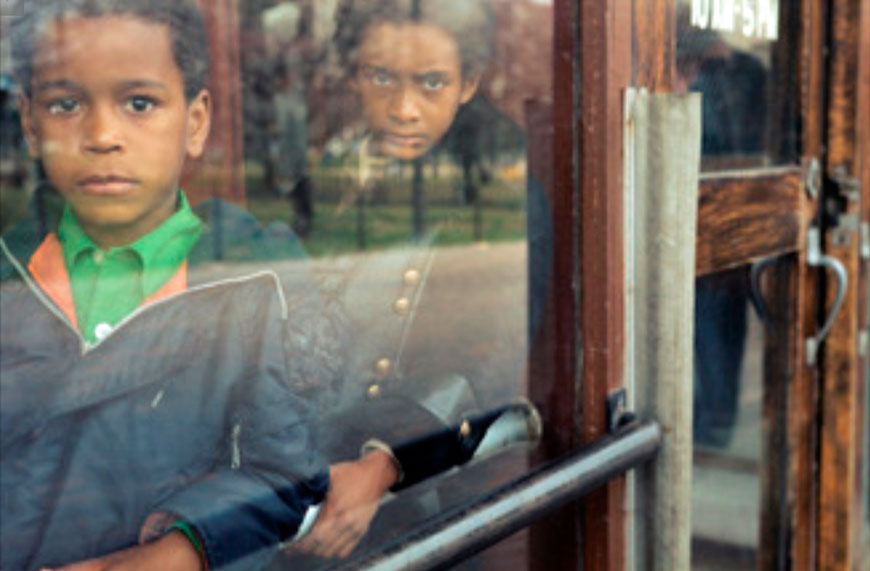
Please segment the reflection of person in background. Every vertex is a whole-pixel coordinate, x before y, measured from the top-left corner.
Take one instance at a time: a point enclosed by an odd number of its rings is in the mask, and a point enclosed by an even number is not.
[[[275,138],[271,149],[274,181],[280,195],[289,199],[293,205],[294,215],[292,226],[298,235],[305,237],[311,232],[313,221],[312,186],[308,170],[307,157],[308,133],[307,125],[308,114],[304,91],[297,78],[282,59],[277,66],[274,79],[275,89],[273,100],[276,127]]]
[[[451,125],[460,106],[470,100],[479,85],[482,61],[487,60],[491,47],[487,44],[490,34],[480,34],[480,26],[490,26],[490,14],[480,7],[481,2],[457,2],[445,3],[395,0],[390,2],[345,2],[339,9],[336,39],[343,63],[349,73],[351,84],[359,93],[372,142],[371,152],[404,160],[419,159],[441,139]],[[476,37],[461,36],[476,32]]]
[[[0,76],[0,185],[16,189],[20,189],[25,182],[27,171],[26,153],[22,152],[24,148],[18,113],[15,103],[15,96],[12,79],[4,74]]]
[[[716,32],[690,27],[687,9],[679,13],[677,52],[678,78],[680,88],[702,92],[702,116],[703,120],[702,153],[704,157],[756,154],[763,150],[767,95],[766,88],[767,70],[755,56],[732,48]],[[695,332],[695,370],[694,437],[697,444],[716,447],[727,447],[731,439],[737,415],[740,387],[740,373],[747,331],[747,315],[748,288],[745,270],[740,269],[701,278],[696,283]]]
[[[359,95],[368,130],[363,152],[404,161],[416,161],[438,143],[450,126],[458,109],[474,95],[491,50],[492,17],[489,3],[483,0],[346,0],[338,6],[336,44],[351,85]],[[438,418],[426,419],[426,408],[402,398],[394,401],[379,388],[377,399],[366,400],[373,373],[383,379],[400,373],[392,369],[395,361],[378,357],[399,351],[397,342],[388,347],[396,332],[401,333],[402,323],[391,310],[392,300],[386,300],[381,311],[359,303],[357,293],[373,293],[366,278],[353,280],[364,292],[352,289],[344,296],[354,305],[351,318],[363,326],[350,346],[345,395],[345,412],[325,428],[346,452],[364,449],[362,461],[335,464],[331,472],[331,488],[322,513],[310,535],[297,545],[298,549],[322,556],[345,556],[353,549],[367,529],[385,491],[409,486],[429,476],[427,459],[406,457],[401,443],[441,425]],[[398,265],[394,271],[407,288],[422,287],[423,273]],[[373,265],[388,266],[392,278],[394,256],[385,255]],[[370,362],[363,371],[352,364]],[[377,276],[367,275],[384,281],[383,271]]]

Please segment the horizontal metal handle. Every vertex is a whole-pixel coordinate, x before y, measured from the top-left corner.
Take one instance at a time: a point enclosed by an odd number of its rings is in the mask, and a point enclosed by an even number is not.
[[[662,431],[658,423],[650,422],[642,424],[635,422],[585,448],[530,473],[485,495],[480,499],[452,510],[390,543],[373,555],[341,564],[332,569],[361,569],[385,571],[406,570],[427,570],[447,568],[486,548],[632,468],[651,460],[661,447]]]

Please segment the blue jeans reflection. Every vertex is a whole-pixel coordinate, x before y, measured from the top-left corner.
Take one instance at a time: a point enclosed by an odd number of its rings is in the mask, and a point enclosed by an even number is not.
[[[695,317],[694,404],[694,438],[696,445],[724,448],[730,444],[737,415],[740,387],[740,373],[747,331],[747,303],[748,297],[744,269],[724,274],[700,278],[696,286]]]

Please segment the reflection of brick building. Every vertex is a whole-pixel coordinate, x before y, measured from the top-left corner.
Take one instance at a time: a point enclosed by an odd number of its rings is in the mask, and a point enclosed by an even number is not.
[[[493,0],[497,21],[496,44],[496,56],[489,76],[483,87],[484,94],[498,107],[520,125],[524,124],[523,111],[524,101],[531,98],[549,100],[552,93],[552,40],[553,4],[534,0]]]

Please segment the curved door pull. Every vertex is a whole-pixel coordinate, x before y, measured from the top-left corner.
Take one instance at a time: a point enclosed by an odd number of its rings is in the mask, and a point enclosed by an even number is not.
[[[807,365],[812,366],[816,364],[818,350],[821,343],[830,331],[834,321],[843,304],[848,284],[848,275],[846,269],[840,261],[821,252],[821,237],[819,227],[809,227],[807,239],[808,239],[807,262],[810,266],[828,268],[833,272],[837,280],[837,287],[835,300],[821,328],[814,336],[807,338],[805,342],[806,360]]]
[[[776,257],[760,259],[752,264],[750,274],[750,300],[761,322],[767,326],[769,318],[761,286],[761,277],[764,271],[779,258]]]

